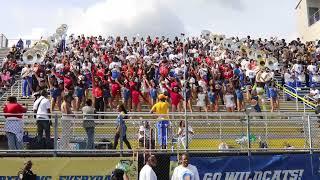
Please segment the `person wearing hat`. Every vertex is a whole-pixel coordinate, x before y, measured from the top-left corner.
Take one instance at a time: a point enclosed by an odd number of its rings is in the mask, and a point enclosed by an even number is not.
[[[150,113],[154,113],[158,115],[158,119],[161,120],[157,122],[158,134],[158,138],[159,142],[158,143],[163,147],[161,148],[166,149],[167,141],[167,137],[168,131],[169,121],[164,119],[168,119],[170,118],[166,115],[169,113],[169,104],[167,101],[167,96],[163,95],[165,94],[161,94],[158,96],[159,102],[158,102],[152,107]]]

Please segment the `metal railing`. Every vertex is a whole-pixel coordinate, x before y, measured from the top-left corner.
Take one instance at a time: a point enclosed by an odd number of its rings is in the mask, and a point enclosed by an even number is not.
[[[117,121],[118,114],[112,113],[100,113],[91,115],[91,119],[83,119],[83,115],[79,114],[64,116],[61,114],[51,114],[50,138],[40,137],[38,132],[41,127],[45,130],[47,121],[34,119],[34,113],[23,114],[23,132],[25,132],[22,144],[22,148],[9,150],[4,142],[0,142],[0,153],[31,152],[46,152],[55,155],[73,152],[78,153],[117,153],[121,154],[129,152],[152,151],[162,152],[197,151],[229,152],[233,151],[246,152],[250,155],[252,151],[309,151],[310,153],[320,148],[320,131],[319,127],[318,116],[308,113],[303,114],[299,113],[285,113],[187,113],[188,128],[179,125],[185,121],[185,115],[180,113],[167,114],[168,123],[160,123],[165,119],[158,119],[156,115],[145,113],[129,113],[127,119],[125,119],[125,126]],[[6,135],[7,123],[10,119],[5,119],[0,113],[0,131],[2,135]],[[189,132],[189,140],[185,141],[183,133],[178,136],[179,126],[185,132]],[[90,129],[91,125],[85,124],[94,122],[94,128]],[[123,144],[127,145],[130,149],[124,148]],[[12,141],[7,144],[12,148]],[[117,127],[126,128],[118,130]],[[8,137],[10,142],[13,137]],[[118,141],[120,146],[116,145]]]
[[[18,80],[16,80],[12,86],[11,85],[10,92],[11,96],[15,94],[22,95],[22,80],[20,79]]]
[[[304,114],[307,110],[307,108],[310,109],[314,109],[315,106],[317,106],[313,103],[316,101],[308,96],[309,92],[307,89],[298,87],[296,88],[285,84],[283,86],[278,83],[277,82],[277,87],[283,91],[284,101],[286,101],[287,95],[289,98],[293,98],[295,101],[295,103],[296,111],[300,111],[303,110]],[[303,103],[303,107],[299,106]]]

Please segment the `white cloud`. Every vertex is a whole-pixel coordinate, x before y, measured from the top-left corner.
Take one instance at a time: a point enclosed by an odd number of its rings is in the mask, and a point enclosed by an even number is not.
[[[181,32],[185,32],[194,35],[199,35],[202,29],[207,29],[217,33],[222,33],[228,35],[238,35],[243,36],[248,35],[265,37],[276,36],[287,36],[294,30],[292,16],[290,7],[283,9],[291,0],[283,0],[281,7],[272,7],[276,0],[259,2],[251,0],[98,0],[87,2],[86,8],[76,3],[69,4],[61,2],[57,3],[53,2],[47,3],[46,7],[40,7],[32,5],[32,1],[27,5],[18,5],[12,6],[8,12],[13,21],[6,23],[12,26],[11,28],[4,27],[11,38],[17,38],[21,37],[34,39],[38,39],[44,35],[53,34],[55,30],[59,25],[64,23],[70,26],[69,33],[92,35],[127,35],[129,36],[138,34],[143,35],[172,35],[177,35]],[[270,14],[270,8],[274,9]],[[261,6],[266,7],[261,10]]]
[[[77,34],[98,35],[98,34],[107,35],[126,35],[130,36],[138,34],[145,35],[165,35],[180,34],[180,32],[184,31],[184,25],[175,13],[163,3],[157,0],[105,0],[105,1],[97,3],[84,9],[77,8],[59,9],[57,13],[58,14],[57,18],[63,23],[69,24],[70,28],[68,32]]]

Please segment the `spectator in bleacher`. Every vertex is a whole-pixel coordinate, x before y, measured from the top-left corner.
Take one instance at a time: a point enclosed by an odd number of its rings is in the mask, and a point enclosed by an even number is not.
[[[33,74],[32,72],[31,65],[29,64],[27,65],[23,68],[21,72],[21,76],[23,80],[22,81],[22,96],[25,97],[30,97],[32,92],[32,74]]]
[[[22,39],[18,39],[20,40],[18,41],[16,46],[18,50],[23,50],[24,48],[24,43]]]
[[[272,83],[270,87],[268,89],[270,96],[270,102],[271,108],[271,112],[274,112],[275,110],[279,110],[280,106],[279,108],[279,101],[277,89],[274,83]]]
[[[315,99],[319,98],[319,90],[317,89],[316,88],[314,84],[313,83],[310,87],[309,97],[310,96],[312,98],[317,98]]]
[[[86,149],[94,149],[94,138],[95,128],[95,124],[94,119],[96,118],[92,115],[95,114],[95,108],[92,107],[92,101],[91,99],[87,99],[85,103],[87,104],[82,108],[83,115],[84,113],[83,120],[83,127],[84,127],[87,134],[87,142]]]
[[[24,133],[23,126],[24,126],[23,119],[23,113],[27,113],[27,109],[17,102],[17,98],[13,96],[9,96],[7,100],[8,102],[4,105],[3,110],[3,112],[7,114],[3,115],[5,116],[6,120],[4,127],[8,141],[8,146],[10,150],[19,150],[23,148],[23,131]]]
[[[41,142],[43,137],[43,132],[45,132],[45,140],[48,145],[50,143],[51,133],[50,135],[50,130],[51,120],[50,122],[51,116],[51,112],[50,107],[51,109],[50,101],[48,98],[48,94],[46,90],[42,90],[40,93],[41,96],[34,102],[33,106],[33,110],[36,115],[37,123],[37,136],[38,142]]]

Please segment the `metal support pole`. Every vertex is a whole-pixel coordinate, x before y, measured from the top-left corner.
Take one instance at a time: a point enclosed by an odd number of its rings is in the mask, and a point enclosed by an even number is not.
[[[309,118],[307,118],[308,122],[308,130],[309,142],[309,146],[310,154],[314,154],[313,153],[312,147],[313,148],[312,138],[311,134],[312,136],[311,127],[311,122],[309,114],[307,117]]]
[[[222,142],[222,118],[220,114],[219,119],[219,137]]]
[[[185,142],[186,146],[186,151],[188,151],[189,147],[189,133],[187,115],[187,99],[186,94],[187,86],[186,88],[187,82],[186,84],[187,78],[186,79],[188,68],[186,66],[186,57],[187,59],[186,55],[185,42],[186,41],[184,35],[185,34],[180,34],[182,35],[183,49],[183,55],[184,71],[184,81],[183,85],[184,89],[184,96],[183,94],[185,102],[184,114],[184,118],[186,131],[186,135],[185,139],[186,143]]]
[[[296,95],[296,111],[300,110],[299,109],[298,106],[298,93],[297,89],[295,89]]]
[[[57,155],[58,145],[58,116],[59,115],[55,114],[54,119],[54,157],[58,156]]]
[[[120,119],[119,127],[120,125],[119,129],[120,127],[120,155],[122,158],[123,154],[123,128],[122,128],[124,124],[123,118],[121,117],[119,117]]]
[[[306,108],[305,101],[303,101],[304,109],[304,116],[306,112]],[[304,96],[304,99],[306,99],[306,96]]]
[[[251,156],[251,148],[250,133],[251,135],[250,128],[250,120],[249,115],[246,115],[247,121],[247,144],[248,148],[247,146],[248,150],[248,156]]]

